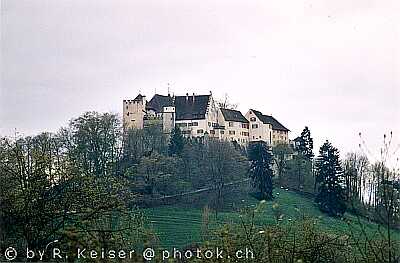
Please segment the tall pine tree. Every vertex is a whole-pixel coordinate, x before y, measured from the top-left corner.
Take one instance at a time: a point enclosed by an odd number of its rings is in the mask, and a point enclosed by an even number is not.
[[[168,152],[170,156],[176,155],[181,156],[184,146],[184,139],[182,134],[179,128],[177,127],[176,127],[172,130],[170,140],[168,147]]]
[[[269,200],[273,199],[273,195],[272,191],[273,189],[272,178],[274,174],[272,169],[273,159],[272,151],[268,147],[265,142],[258,142],[250,145],[249,150],[249,160],[251,163],[249,173],[255,187],[260,191],[261,199]]]
[[[315,201],[318,203],[320,210],[332,216],[342,216],[346,210],[344,176],[339,158],[339,151],[327,141],[321,146],[316,163],[316,180],[318,188],[318,193]]]
[[[314,157],[313,150],[313,139],[312,139],[310,131],[307,126],[303,129],[303,130],[300,137],[297,138],[298,145],[297,146],[297,151],[308,159],[310,160]]]

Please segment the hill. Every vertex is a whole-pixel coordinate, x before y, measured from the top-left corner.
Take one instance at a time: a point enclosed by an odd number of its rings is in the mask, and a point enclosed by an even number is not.
[[[352,225],[352,230],[356,232],[360,230],[358,219],[362,224],[367,234],[371,236],[380,236],[379,231],[382,227],[375,223],[360,219],[353,215],[346,213],[343,219],[331,218],[319,211],[312,199],[303,196],[297,193],[282,189],[274,189],[275,200],[265,203],[255,219],[257,224],[274,224],[277,219],[276,213],[282,214],[280,222],[284,224],[291,224],[306,217],[315,219],[318,227],[325,231],[337,234],[349,234],[350,230],[348,222]],[[194,243],[200,243],[202,240],[202,223],[203,211],[202,206],[206,205],[206,197],[203,203],[194,205],[180,204],[143,209],[153,229],[159,237],[161,246],[167,248],[177,247],[181,248]],[[215,214],[210,214],[211,223],[212,229],[226,223],[240,223],[240,211],[244,209],[255,209],[260,202],[255,198],[243,191],[229,195],[227,194],[224,201],[224,207],[222,211],[218,213],[218,218],[215,220]],[[400,231],[393,231],[392,234],[395,239],[400,240]]]

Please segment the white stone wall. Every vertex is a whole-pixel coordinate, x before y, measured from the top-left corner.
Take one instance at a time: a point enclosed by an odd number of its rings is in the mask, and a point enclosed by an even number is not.
[[[250,109],[246,114],[245,116],[249,121],[249,141],[259,141],[261,140],[267,142],[267,144],[272,144],[272,125],[268,124],[264,124]]]
[[[284,143],[289,144],[289,141],[288,132],[286,131],[273,130],[273,134],[272,141],[273,146],[278,145],[276,144]]]
[[[224,119],[223,125],[225,126],[223,139],[230,141],[236,141],[240,144],[244,145],[244,144],[248,143],[249,139],[248,132],[249,134],[249,129],[248,129],[242,126],[244,125],[242,124],[249,125],[241,122],[225,121]]]
[[[170,133],[171,131],[175,126],[175,107],[169,106],[171,107],[165,107],[164,106],[162,115],[163,127],[163,132],[166,133]]]
[[[217,104],[214,100],[212,96],[210,96],[210,98],[206,115],[207,125],[207,132],[211,138],[212,137],[218,138],[219,136],[219,131],[215,128],[221,125],[220,120],[220,116],[221,114],[219,108]]]
[[[145,110],[146,102],[145,97],[142,98],[144,99],[140,101],[130,100],[124,100],[123,103],[123,123],[125,128],[142,129],[143,127],[143,119],[145,114]]]
[[[176,122],[176,126],[178,126],[182,132],[182,134],[186,137],[200,137],[204,136],[205,132],[207,132],[208,126],[207,121],[204,119],[200,120],[177,120]]]

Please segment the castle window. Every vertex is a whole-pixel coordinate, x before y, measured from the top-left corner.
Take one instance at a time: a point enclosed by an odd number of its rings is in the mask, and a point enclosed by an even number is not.
[[[219,132],[222,134],[224,134],[224,131],[222,130]]]
[[[127,112],[127,116],[129,116],[129,112]]]
[[[176,126],[180,128],[185,127],[187,127],[187,123],[177,123]]]
[[[194,122],[193,121],[192,126],[198,126],[198,122]]]
[[[215,134],[215,130],[210,130],[210,134],[214,134],[213,135]]]
[[[128,106],[126,106],[126,109],[128,109]]]
[[[258,124],[252,124],[252,128],[254,129],[258,128]]]
[[[235,131],[229,131],[229,135],[235,135]]]
[[[255,117],[251,117],[250,120],[251,121],[256,121],[256,118]]]
[[[234,123],[233,122],[229,122],[229,127],[233,127],[234,125]]]
[[[204,132],[203,129],[198,129],[197,132],[198,134],[202,134]]]

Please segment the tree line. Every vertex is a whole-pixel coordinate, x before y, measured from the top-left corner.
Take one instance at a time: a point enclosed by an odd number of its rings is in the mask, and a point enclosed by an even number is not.
[[[214,204],[216,211],[221,206],[224,188],[226,184],[235,180],[245,179],[248,163],[240,147],[230,143],[209,139],[195,140],[185,140],[179,130],[175,129],[171,138],[155,127],[147,127],[142,130],[129,130],[125,132],[117,115],[106,113],[88,112],[69,122],[68,126],[62,128],[56,133],[43,133],[36,136],[26,136],[4,137],[0,139],[0,247],[1,251],[12,245],[24,248],[39,249],[56,240],[66,247],[74,247],[84,244],[89,244],[103,248],[119,245],[141,246],[158,241],[150,230],[142,212],[132,205],[140,198],[160,197],[213,185],[215,196]]]
[[[339,151],[328,140],[320,147],[318,156],[314,158],[313,147],[313,141],[309,128],[305,127],[300,136],[295,139],[293,145],[279,144],[271,148],[262,142],[251,144],[249,148],[249,159],[251,163],[250,174],[255,185],[260,191],[262,199],[269,200],[273,199],[272,191],[274,184],[290,188],[315,195],[315,201],[321,210],[331,216],[340,217],[347,211],[360,215],[381,223],[388,224],[392,227],[400,227],[400,178],[395,169],[390,169],[386,163],[391,152],[392,132],[389,139],[384,136],[384,143],[381,153],[381,160],[371,163],[364,153],[348,153],[342,162]],[[273,180],[276,173],[278,178]]]
[[[131,246],[144,246],[157,243],[157,239],[150,229],[142,212],[134,206],[137,201],[146,198],[160,198],[207,187],[213,187],[214,197],[212,208],[217,212],[223,208],[225,187],[229,182],[251,179],[258,198],[262,200],[274,199],[273,188],[277,186],[286,187],[313,193],[315,197],[315,204],[324,212],[333,217],[342,217],[345,211],[355,212],[386,224],[390,237],[390,229],[399,225],[399,183],[397,174],[389,169],[384,162],[370,164],[364,155],[350,154],[342,161],[338,150],[328,141],[321,146],[316,158],[313,153],[313,141],[310,130],[306,127],[293,145],[280,144],[272,147],[263,142],[255,142],[244,148],[234,142],[222,141],[211,138],[184,138],[179,128],[175,128],[169,136],[156,127],[146,127],[140,130],[124,130],[118,116],[107,113],[88,112],[71,121],[56,133],[44,133],[34,136],[0,138],[0,247],[2,251],[11,244],[21,247],[42,248],[55,240],[69,248],[84,244],[105,248],[118,245]]]

